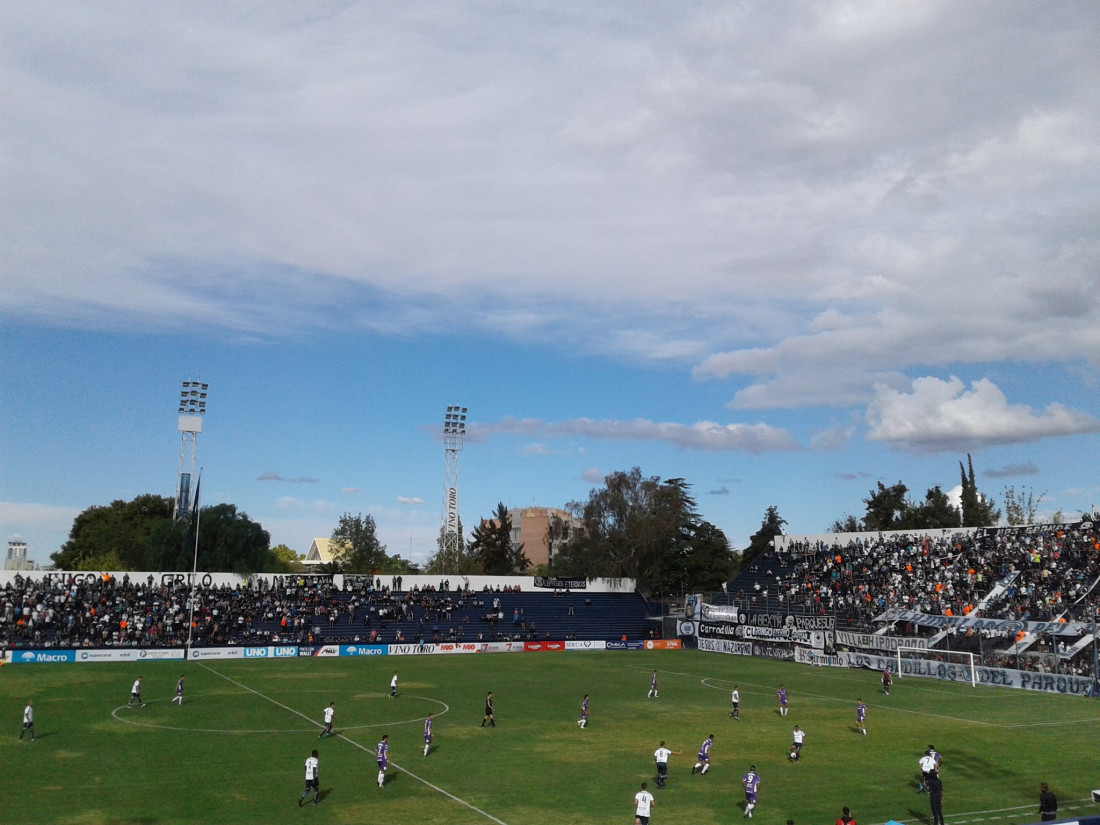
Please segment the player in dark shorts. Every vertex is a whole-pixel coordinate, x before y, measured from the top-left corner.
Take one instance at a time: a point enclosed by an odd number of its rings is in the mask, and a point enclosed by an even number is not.
[[[496,727],[495,723],[493,701],[493,695],[492,691],[489,691],[485,700],[484,718],[481,726],[485,728],[486,722],[489,722],[491,726]]]

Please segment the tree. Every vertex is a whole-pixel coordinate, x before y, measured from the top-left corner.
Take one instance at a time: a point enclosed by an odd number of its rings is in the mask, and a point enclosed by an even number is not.
[[[437,541],[436,553],[427,560],[423,571],[428,574],[446,575],[450,574],[461,575],[479,575],[483,573],[479,561],[469,552],[467,544],[460,539],[463,533],[461,518],[458,518],[458,532],[459,540],[455,549],[449,551],[445,549],[445,536],[444,529],[441,525]]]
[[[154,526],[149,543],[149,555],[152,562],[146,569],[173,571],[190,571],[194,565],[202,571],[234,572],[243,575],[268,570],[272,562],[269,533],[242,512],[238,512],[235,505],[224,503],[202,508],[198,518],[198,555],[195,559],[195,520],[162,520]]]
[[[996,525],[1000,518],[1000,511],[996,509],[992,498],[987,498],[978,491],[970,454],[967,454],[967,467],[964,468],[960,460],[960,469],[962,490],[961,497],[962,525],[966,527],[989,526]]]
[[[901,481],[887,488],[880,480],[877,484],[877,490],[871,490],[864,502],[866,509],[866,514],[863,520],[864,528],[869,531],[901,529],[904,516],[909,506],[906,497],[909,490]]]
[[[338,525],[331,534],[331,541],[334,549],[333,560],[342,572],[353,573],[373,573],[381,571],[387,560],[386,549],[377,538],[376,525],[372,516],[360,514],[353,516],[346,512],[340,519]]]
[[[474,530],[468,548],[470,556],[477,559],[485,575],[511,575],[525,573],[529,564],[522,550],[522,544],[513,548],[511,539],[512,529],[511,518],[503,502],[499,502],[497,509],[492,518],[483,520]]]
[[[926,529],[959,527],[961,522],[961,516],[958,508],[953,505],[947,495],[938,485],[926,491],[925,500],[917,505],[907,504],[907,508],[900,521],[900,529]]]
[[[828,532],[837,533],[864,532],[864,528],[863,524],[860,520],[850,513],[846,513],[843,518],[833,522]]]
[[[1035,498],[1033,488],[1023,488],[1017,493],[1015,486],[1005,486],[1004,491],[1004,499],[1005,517],[1008,525],[1017,526],[1034,524],[1039,504],[1047,496],[1045,492]]]
[[[775,537],[783,534],[783,527],[788,522],[779,515],[777,506],[772,505],[767,508],[759,530],[750,537],[750,543],[743,555],[746,564],[770,548]]]
[[[277,573],[282,574],[287,573],[300,572],[305,568],[302,563],[305,558],[303,554],[298,554],[283,543],[270,549],[270,560],[265,572]]]
[[[616,472],[606,477],[604,488],[592,488],[587,502],[571,502],[567,507],[583,525],[583,530],[569,530],[569,536],[554,555],[549,565],[552,574],[580,578],[634,578],[641,588],[658,593],[710,589],[726,580],[733,570],[733,556],[721,531],[700,518],[686,480],[677,478],[662,482],[659,477],[644,477],[636,466],[629,472]]]
[[[173,499],[150,494],[142,494],[130,501],[115,500],[107,506],[91,506],[75,518],[67,541],[51,558],[57,568],[64,570],[132,570],[157,569],[149,564],[149,537],[159,522],[172,520]]]

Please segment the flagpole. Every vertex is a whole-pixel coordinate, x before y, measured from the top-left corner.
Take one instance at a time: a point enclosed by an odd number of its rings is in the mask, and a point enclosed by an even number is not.
[[[194,624],[195,588],[197,581],[197,561],[201,514],[199,496],[201,489],[201,474],[202,468],[200,468],[198,479],[196,483],[196,493],[194,506],[195,514],[195,529],[193,555],[193,565],[191,575],[191,588],[189,596],[189,618],[188,625],[187,650],[189,654],[192,643]]]

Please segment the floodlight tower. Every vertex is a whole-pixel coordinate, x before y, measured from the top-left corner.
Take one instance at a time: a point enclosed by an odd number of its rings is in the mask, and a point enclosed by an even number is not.
[[[467,407],[449,404],[446,409],[443,425],[443,442],[445,455],[444,498],[443,504],[441,557],[443,569],[448,558],[457,558],[461,545],[458,509],[458,455],[462,448],[466,429]]]
[[[206,410],[206,403],[208,384],[184,379],[182,383],[178,410],[179,414],[178,429],[181,434],[177,491],[174,514],[176,519],[189,517],[191,508],[191,483],[195,472],[197,436],[202,430],[202,423]]]

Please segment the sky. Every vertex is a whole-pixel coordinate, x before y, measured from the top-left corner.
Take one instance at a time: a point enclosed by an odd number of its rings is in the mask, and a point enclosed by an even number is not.
[[[45,566],[83,509],[147,493],[173,495],[181,456],[176,404],[183,379],[209,383],[208,409],[197,445],[204,504],[230,502],[298,553],[332,532],[342,514],[371,514],[388,551],[421,562],[433,552],[443,513],[445,406],[466,405],[470,424],[459,459],[459,510],[466,532],[498,505],[565,507],[622,469],[689,482],[700,513],[742,548],[774,505],[792,533],[819,533],[862,505],[876,484],[906,483],[913,497],[959,485],[959,463],[971,454],[979,490],[1001,503],[1006,486],[1041,498],[1039,513],[1075,516],[1100,504],[1100,10],[1094,2],[422,2],[8,2],[0,20],[0,534]]]

